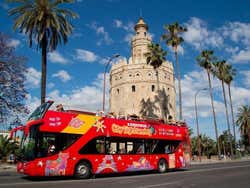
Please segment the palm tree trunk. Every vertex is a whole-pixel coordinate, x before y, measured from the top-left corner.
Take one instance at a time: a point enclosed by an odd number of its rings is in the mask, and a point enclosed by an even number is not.
[[[232,139],[231,134],[229,119],[227,106],[227,102],[226,98],[225,91],[224,81],[222,80],[221,80],[223,92],[224,104],[225,105],[226,117],[228,129],[229,139],[230,144],[230,148],[231,156],[233,157],[234,154],[233,153]]]
[[[178,60],[177,48],[175,51],[175,54],[176,64],[178,75],[178,82],[179,98],[179,120],[182,120],[182,98],[181,85],[181,81],[180,68]]]
[[[46,82],[47,68],[46,70],[47,64],[47,39],[45,34],[42,40],[42,68],[41,85],[41,103],[42,105],[45,101],[46,93]]]
[[[228,90],[230,102],[231,112],[232,118],[233,132],[234,136],[235,152],[237,148],[236,139],[236,134],[235,125],[234,114],[232,101],[231,94],[231,87],[229,82],[228,86]]]
[[[220,160],[221,153],[219,141],[218,136],[218,132],[216,120],[216,116],[214,108],[213,95],[212,87],[211,84],[211,80],[209,70],[205,70],[207,71],[207,74],[209,82],[209,89],[211,101],[212,110],[213,114],[214,124],[215,131],[217,144],[218,153],[218,157]]]

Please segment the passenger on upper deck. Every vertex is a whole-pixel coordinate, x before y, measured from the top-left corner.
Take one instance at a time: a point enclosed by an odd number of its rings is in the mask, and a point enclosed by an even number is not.
[[[117,117],[116,116],[114,112],[109,112],[108,115],[108,117],[113,118]]]
[[[56,111],[63,112],[64,112],[64,109],[62,104],[58,104],[56,107]]]

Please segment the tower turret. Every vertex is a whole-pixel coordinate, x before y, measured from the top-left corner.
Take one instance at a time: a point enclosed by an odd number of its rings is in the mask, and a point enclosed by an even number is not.
[[[145,53],[147,52],[148,48],[147,46],[152,42],[151,36],[148,33],[148,26],[140,16],[138,23],[134,26],[135,32],[135,36],[132,38],[131,45],[132,63],[136,63],[134,64],[141,63],[146,63],[144,56]]]

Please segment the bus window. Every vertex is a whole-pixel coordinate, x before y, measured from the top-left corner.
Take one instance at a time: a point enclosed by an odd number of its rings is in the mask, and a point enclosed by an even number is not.
[[[144,154],[145,153],[144,140],[138,140],[134,142],[134,148],[135,154]]]
[[[146,154],[148,154],[152,153],[153,148],[154,144],[153,140],[146,140],[145,143],[145,150]]]
[[[167,144],[166,146],[165,144],[165,152],[166,154],[171,153],[172,153],[171,149],[172,151],[171,146],[172,145]]]
[[[37,151],[37,157],[45,157],[49,155],[52,155],[64,150],[72,144],[79,138],[80,138],[80,135],[74,134],[55,133],[43,133],[41,134],[40,134],[37,140],[37,147],[36,145]]]
[[[128,154],[132,154],[133,152],[133,142],[127,142],[127,152]]]
[[[97,139],[96,142],[96,147],[97,153],[104,154],[105,152],[105,148],[104,139]]]
[[[173,153],[175,151],[178,146],[179,146],[180,142],[176,142],[164,140],[158,140],[156,143],[156,145],[152,147],[156,147],[155,148],[152,152],[152,153],[157,154],[161,154],[168,153],[166,154]]]
[[[126,150],[126,143],[122,142],[120,142],[119,145],[119,152],[120,154],[124,154],[127,153]]]
[[[117,152],[117,143],[115,142],[111,142],[110,145],[109,150],[109,154],[116,154]]]
[[[105,149],[103,148],[105,148],[104,143],[104,137],[103,137],[96,138],[87,143],[87,144],[80,149],[79,153],[82,154],[104,154]]]

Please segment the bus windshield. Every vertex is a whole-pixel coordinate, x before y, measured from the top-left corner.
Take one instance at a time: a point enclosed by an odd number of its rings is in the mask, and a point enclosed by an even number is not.
[[[36,158],[40,158],[49,156],[55,154],[59,153],[59,152],[64,150],[72,144],[79,138],[81,137],[81,135],[75,134],[55,133],[40,132],[39,129],[40,125],[34,125],[30,127],[30,129],[28,135],[24,137],[21,143],[21,150],[22,156],[20,156],[22,160],[26,161],[30,161],[35,159]]]
[[[52,101],[49,101],[45,103],[36,108],[36,110],[29,116],[28,121],[33,120],[41,119],[44,115],[45,113],[53,103]]]
[[[20,150],[21,148],[20,156],[22,160],[33,160],[35,157],[35,143],[38,131],[39,126],[31,126],[29,131],[28,135],[25,135],[24,131],[22,139],[21,144]]]

